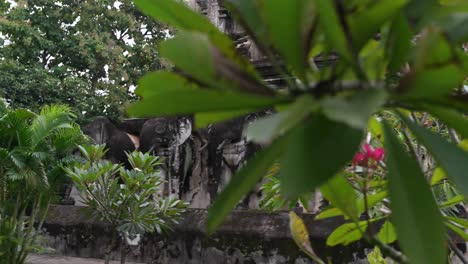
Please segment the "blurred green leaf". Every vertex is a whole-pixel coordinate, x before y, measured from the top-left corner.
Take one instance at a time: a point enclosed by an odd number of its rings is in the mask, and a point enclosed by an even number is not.
[[[447,64],[449,65],[426,69],[418,73],[411,73],[404,78],[402,80],[398,89],[404,93],[403,95],[407,98],[419,98],[438,97],[447,95],[456,88],[459,87],[463,80],[464,76],[460,68],[453,64]]]
[[[388,61],[388,68],[390,72],[394,73],[400,71],[402,66],[407,60],[411,45],[411,41],[412,35],[408,22],[406,18],[403,14],[398,14],[393,20],[390,27],[389,35],[387,39],[385,54]]]
[[[381,90],[374,89],[372,90],[366,90],[347,96],[337,96],[326,98],[321,102],[323,112],[329,119],[345,123],[354,128],[361,129],[367,128],[370,116],[374,113],[385,103],[386,93],[383,89]]]
[[[208,112],[196,113],[195,116],[195,125],[196,129],[198,129],[206,127],[210,124],[242,116],[256,111],[257,109],[251,108],[253,109],[247,109],[228,111],[220,111]]]
[[[405,6],[408,0],[398,0],[388,1],[382,0],[384,1],[376,1],[376,3],[369,8],[363,11],[353,15],[349,17],[349,26],[352,33],[354,48],[359,51],[369,39],[374,37],[379,31],[383,24],[400,12],[401,12],[401,8]]]
[[[390,221],[386,221],[383,225],[379,231],[377,235],[377,238],[384,243],[389,244],[395,242],[397,239],[397,235],[395,229],[393,225]]]
[[[308,65],[307,57],[309,52],[310,44],[312,37],[312,31],[316,22],[315,10],[313,1],[305,0],[288,1],[280,0],[263,1],[263,16],[268,28],[269,34],[273,44],[288,64],[292,66],[299,76],[303,78]]]
[[[351,50],[345,33],[342,27],[339,16],[336,9],[334,5],[334,1],[326,0],[316,0],[315,3],[317,12],[319,15],[319,22],[327,40],[330,46],[338,51],[341,56],[343,56],[344,60],[351,65],[355,64],[354,57]]]
[[[341,123],[334,122],[321,115],[318,115],[311,118],[291,131],[291,140],[281,164],[279,179],[281,180],[282,190],[288,195],[296,197],[307,192],[310,192],[330,178],[337,174],[352,158],[358,148],[364,132]]]
[[[263,118],[256,121],[247,128],[247,139],[261,144],[266,144],[270,142],[279,135],[282,135],[305,120],[312,112],[318,109],[318,105],[313,97],[306,95],[300,97],[284,111]]]
[[[418,125],[404,117],[402,117],[409,128],[416,137],[432,154],[441,168],[443,168],[448,178],[450,178],[464,195],[468,197],[468,152],[466,152],[454,144],[449,142],[443,138]]]
[[[288,140],[287,135],[278,139],[269,146],[259,152],[235,175],[234,175],[229,183],[216,199],[213,205],[208,212],[207,225],[207,229],[208,233],[213,233],[229,213],[249,191],[250,192],[284,151]]]
[[[171,73],[159,72],[161,73],[152,73],[144,77],[139,84],[136,93],[144,98],[130,106],[128,111],[131,115],[138,116],[152,116],[181,114],[198,113],[202,112],[205,113],[217,111],[235,111],[260,109],[269,107],[279,103],[283,103],[287,101],[283,98],[258,96],[226,90],[224,91],[201,88],[194,84],[175,74]],[[174,103],[173,99],[177,99],[177,103]]]
[[[386,152],[389,184],[389,191],[391,202],[392,216],[392,220],[398,235],[401,247],[412,263],[445,263],[447,252],[445,245],[446,239],[441,215],[434,200],[434,198],[420,169],[416,160],[412,159],[406,152],[404,147],[388,125],[384,122],[385,140],[385,148]]]
[[[179,68],[189,75],[208,87],[219,89],[228,89],[263,95],[272,95],[273,91],[263,85],[257,76],[252,75],[245,71],[242,65],[236,63],[225,56],[210,40],[206,35],[194,32],[179,32],[177,36],[164,42],[161,47],[161,54],[173,62],[177,68]],[[187,43],[190,43],[190,49],[187,49]]]
[[[460,43],[458,44],[464,43],[468,41],[468,9],[464,11],[466,12],[461,11],[457,13],[452,13],[447,16],[443,18],[441,22],[443,31],[444,31],[449,39],[455,43]]]
[[[341,175],[337,175],[333,177],[320,187],[320,190],[325,198],[334,206],[338,208],[349,218],[357,222],[359,216],[358,214],[357,197],[356,193],[352,187],[345,178]]]

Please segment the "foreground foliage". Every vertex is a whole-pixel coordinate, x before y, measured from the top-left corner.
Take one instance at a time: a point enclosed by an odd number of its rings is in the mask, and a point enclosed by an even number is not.
[[[79,146],[81,154],[85,157],[86,162],[78,164],[73,168],[66,171],[72,179],[80,193],[83,203],[89,206],[93,215],[106,223],[110,228],[113,235],[110,243],[106,249],[106,263],[109,263],[111,251],[120,245],[121,255],[121,263],[125,263],[128,246],[137,246],[144,234],[156,231],[160,233],[169,229],[171,225],[177,223],[186,206],[182,201],[173,197],[162,197],[161,188],[164,181],[157,166],[161,165],[157,157],[139,152],[128,153],[128,160],[131,165],[131,170],[126,169],[120,164],[114,164],[109,161],[102,160],[105,154],[105,145]]]
[[[429,185],[429,179],[434,178],[434,171],[427,171],[417,154],[423,148],[463,196],[468,194],[468,154],[457,145],[455,138],[468,139],[468,96],[463,86],[468,69],[468,58],[461,45],[468,40],[468,5],[459,2],[430,0],[362,1],[300,0],[296,1],[271,0],[267,1],[225,0],[229,11],[244,28],[283,79],[285,85],[273,87],[263,81],[250,63],[237,54],[232,41],[205,18],[178,1],[160,0],[135,0],[143,12],[179,29],[177,36],[161,44],[161,54],[173,63],[181,74],[166,72],[151,73],[142,79],[136,92],[143,98],[129,109],[133,115],[146,116],[194,113],[197,127],[256,110],[274,107],[277,113],[256,122],[247,131],[248,138],[267,146],[245,165],[217,198],[208,218],[208,231],[213,232],[244,195],[252,189],[276,161],[280,161],[279,179],[283,196],[294,199],[320,188],[328,190],[328,200],[351,222],[342,227],[345,233],[361,236],[399,262],[438,264],[446,262],[448,244],[444,219]],[[392,239],[385,241],[369,228],[372,220],[364,216],[357,195],[343,170],[358,151],[368,128],[377,132],[386,152],[385,165],[385,191],[388,195],[387,229],[395,229],[404,256],[387,245]],[[427,113],[442,120],[455,137],[447,138],[428,130],[414,112]],[[389,113],[401,120],[397,127],[390,125]],[[369,189],[365,188],[364,203],[369,210]],[[465,221],[449,222],[463,231]],[[371,177],[366,172],[363,186],[369,186]],[[413,140],[419,142],[416,151],[411,146]],[[369,120],[373,114],[378,116],[368,127]],[[403,135],[393,128],[409,130]]]

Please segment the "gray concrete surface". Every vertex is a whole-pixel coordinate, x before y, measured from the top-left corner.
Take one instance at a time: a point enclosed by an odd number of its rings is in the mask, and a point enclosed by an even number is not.
[[[101,259],[85,258],[70,257],[51,255],[38,255],[32,254],[28,256],[27,261],[28,264],[103,264],[104,260]],[[114,264],[118,264],[121,262],[119,261],[112,261],[109,263]],[[132,262],[127,262],[125,263],[132,264],[136,264],[138,263]]]

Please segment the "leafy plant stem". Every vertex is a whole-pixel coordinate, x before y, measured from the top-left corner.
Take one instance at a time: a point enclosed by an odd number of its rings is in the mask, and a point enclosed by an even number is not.
[[[368,237],[368,241],[372,244],[379,247],[383,254],[389,257],[398,263],[403,264],[409,264],[408,260],[406,256],[400,252],[389,246],[378,239],[374,237]]]

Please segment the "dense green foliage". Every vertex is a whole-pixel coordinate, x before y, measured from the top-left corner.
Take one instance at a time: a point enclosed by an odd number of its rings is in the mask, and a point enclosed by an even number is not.
[[[187,205],[175,197],[162,197],[161,188],[164,181],[161,175],[161,171],[156,168],[161,164],[156,157],[136,151],[128,154],[128,160],[131,165],[131,170],[126,169],[120,164],[116,164],[103,160],[105,153],[105,145],[79,146],[79,148],[86,161],[77,165],[66,171],[72,179],[79,191],[84,203],[88,206],[93,215],[106,223],[111,229],[113,233],[112,240],[106,249],[106,263],[109,263],[111,251],[119,245],[117,235],[122,238],[121,249],[121,263],[125,263],[126,251],[126,246],[130,245],[130,241],[135,240],[137,245],[144,233],[161,232],[170,229],[172,224],[176,224]]]
[[[86,143],[86,138],[82,133],[79,127],[74,121],[75,117],[67,106],[45,106],[38,115],[26,109],[9,109],[2,99],[0,106],[0,263],[20,264],[25,262],[27,254],[36,247],[36,241],[50,203],[55,197],[58,184],[64,179],[66,167],[76,161],[71,155],[77,144]]]
[[[245,29],[287,84],[277,88],[263,82],[251,64],[237,53],[231,40],[205,18],[178,1],[160,0],[135,0],[143,12],[179,29],[177,36],[161,44],[161,54],[172,62],[184,75],[173,73],[153,73],[143,79],[136,92],[143,99],[130,108],[130,113],[139,116],[195,113],[196,126],[206,125],[206,120],[221,120],[255,110],[274,106],[278,112],[255,123],[246,131],[250,139],[268,145],[243,167],[218,197],[208,216],[208,231],[213,232],[243,196],[251,190],[276,161],[280,161],[279,178],[283,194],[290,198],[296,198],[320,187],[332,204],[349,222],[328,239],[346,245],[353,239],[362,237],[398,262],[439,264],[446,263],[448,243],[443,218],[445,212],[440,210],[428,183],[435,171],[427,171],[417,154],[423,147],[462,195],[468,195],[468,154],[457,145],[457,138],[468,139],[467,129],[468,98],[462,84],[468,72],[468,57],[461,48],[468,39],[468,6],[460,1],[414,0],[382,1],[278,0],[225,0],[229,11]],[[377,235],[369,226],[379,218],[371,219],[367,216],[370,200],[369,186],[373,173],[364,173],[363,207],[346,174],[354,154],[358,151],[368,128],[368,122],[372,115],[377,115],[368,129],[376,131],[386,153],[385,161],[379,159],[385,168],[383,190],[389,200],[388,209],[386,230],[395,230],[405,256],[385,244],[393,239]],[[429,113],[439,118],[449,127],[454,139],[436,134],[425,128],[415,112]],[[338,59],[322,69],[317,69],[316,58],[332,58],[338,54]],[[389,126],[388,112],[397,117],[399,126]],[[450,225],[463,229],[467,221],[451,220]],[[402,138],[395,128],[409,129]],[[416,150],[412,148],[413,141],[418,141]],[[367,171],[376,170],[374,163]],[[350,234],[342,240],[344,234]]]
[[[46,104],[58,103],[70,106],[81,122],[98,115],[105,115],[115,119],[123,116],[122,110],[132,97],[131,90],[141,76],[150,71],[160,68],[160,62],[156,48],[157,44],[166,37],[167,31],[158,23],[146,17],[136,10],[132,1],[74,1],[70,0],[16,1],[19,5],[13,6],[7,0],[0,0],[0,93],[14,107],[23,107],[31,109],[39,109]]]

